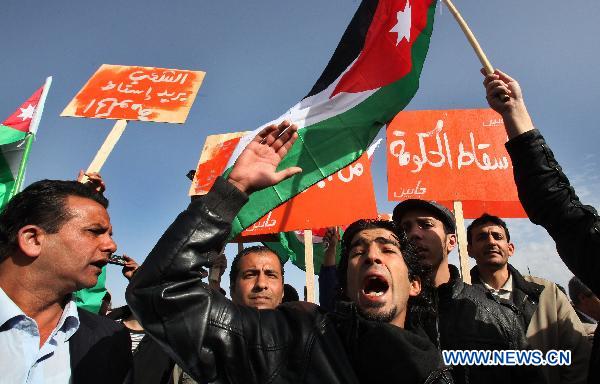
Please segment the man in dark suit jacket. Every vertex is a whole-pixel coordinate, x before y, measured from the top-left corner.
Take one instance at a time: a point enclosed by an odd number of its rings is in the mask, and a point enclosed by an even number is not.
[[[75,181],[42,180],[31,185],[12,199],[0,215],[0,370],[5,382],[84,383],[122,383],[126,380],[131,364],[130,340],[125,329],[111,320],[76,308],[72,293],[77,290],[94,286],[109,257],[117,249],[112,237],[112,229],[107,211],[108,201],[94,189]]]

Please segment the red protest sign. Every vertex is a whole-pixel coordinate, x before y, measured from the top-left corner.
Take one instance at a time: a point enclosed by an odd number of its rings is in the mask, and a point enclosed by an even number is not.
[[[366,153],[362,157],[348,166],[314,185],[278,207],[269,212],[241,234],[242,239],[273,233],[314,228],[321,228],[347,224],[362,218],[377,218],[377,212],[369,159]],[[207,193],[217,177],[222,174],[231,155],[236,145],[243,133],[215,135],[207,137],[189,194],[191,195]]]
[[[504,146],[507,138],[503,122],[497,113],[490,109],[474,109],[470,110],[409,111],[399,113],[387,128],[388,201],[397,201],[416,198],[438,201],[452,209],[452,201],[463,201],[464,218],[475,218],[486,212],[504,217],[527,217],[519,201],[512,171],[512,165]]]
[[[176,123],[184,123],[206,72],[151,67],[127,66],[103,64],[87,82],[61,114],[61,116],[133,120]]]

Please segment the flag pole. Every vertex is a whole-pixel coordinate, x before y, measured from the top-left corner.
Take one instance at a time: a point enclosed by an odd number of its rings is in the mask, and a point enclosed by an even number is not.
[[[494,69],[484,52],[476,38],[467,24],[457,9],[454,5],[451,0],[443,0],[464,33],[467,39],[474,50],[487,75],[494,74]],[[508,101],[509,97],[505,94],[499,95],[500,100],[504,102]]]
[[[474,50],[485,70],[487,74],[491,74],[495,71],[492,66],[477,40],[467,24],[457,9],[454,5],[451,0],[443,0],[461,28],[470,44]]]
[[[314,266],[313,261],[313,236],[312,231],[313,230],[309,229],[304,231],[305,260],[305,265],[306,291],[307,289],[306,297],[306,301],[309,302],[314,303],[315,301]]]
[[[10,194],[10,199],[21,190],[24,179],[25,171],[29,155],[35,134],[37,131],[43,111],[46,98],[52,82],[52,78],[50,75],[46,80],[35,112],[30,125],[29,131],[24,140],[25,147],[15,182],[14,186]]]
[[[461,275],[462,279],[465,283],[470,284],[471,282],[470,273],[469,258],[467,248],[467,236],[465,228],[463,209],[461,201],[454,201],[454,213],[456,224],[456,232],[458,243],[459,258]]]
[[[92,161],[86,171],[86,173],[99,172],[107,159],[107,158],[120,138],[125,129],[127,124],[127,120],[121,119],[116,122]],[[80,182],[85,184],[88,180],[88,177],[84,175],[84,176]]]

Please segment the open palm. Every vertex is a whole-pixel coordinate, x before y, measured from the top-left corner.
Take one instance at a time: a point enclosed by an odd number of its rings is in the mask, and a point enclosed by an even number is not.
[[[300,167],[291,167],[278,172],[275,170],[298,137],[296,126],[286,121],[284,121],[278,125],[271,125],[262,130],[246,147],[241,153],[236,162],[229,176],[229,181],[231,182],[243,192],[250,193],[276,184],[289,177],[302,171]]]

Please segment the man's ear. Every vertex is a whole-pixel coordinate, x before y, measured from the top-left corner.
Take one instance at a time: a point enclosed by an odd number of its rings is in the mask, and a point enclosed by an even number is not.
[[[509,251],[508,255],[509,257],[513,255],[514,253],[515,247],[513,243],[509,242],[508,245],[508,251]]]
[[[409,296],[415,297],[416,296],[421,292],[421,282],[420,278],[416,277],[411,281],[410,280],[409,292]]]
[[[469,257],[474,259],[474,256],[472,256],[472,249],[471,244],[467,244],[467,249],[468,255]]]
[[[26,225],[20,229],[17,233],[17,244],[20,251],[25,255],[29,257],[38,257],[40,254],[42,249],[42,245],[45,239],[46,233],[43,229],[38,226],[34,225]]]
[[[448,254],[456,247],[457,243],[457,238],[456,234],[448,234],[446,237],[447,248],[448,250]]]

